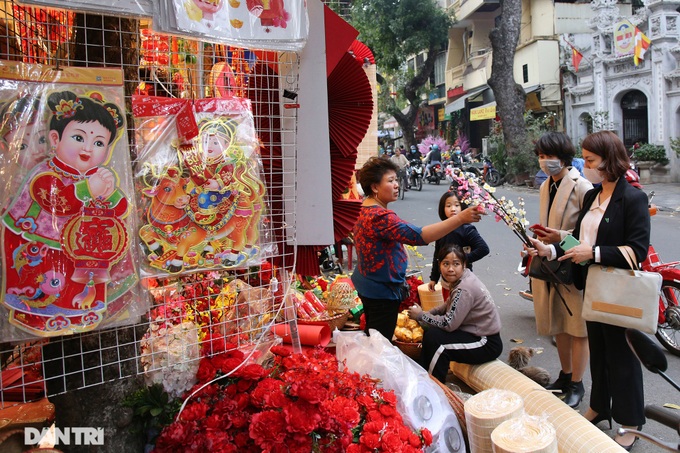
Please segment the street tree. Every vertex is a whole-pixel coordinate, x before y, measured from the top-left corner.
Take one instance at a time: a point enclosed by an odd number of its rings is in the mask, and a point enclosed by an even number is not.
[[[381,84],[379,104],[386,112],[394,117],[403,132],[407,147],[416,143],[415,134],[415,124],[418,111],[423,103],[422,96],[426,91],[426,85],[434,69],[435,60],[438,53],[446,48],[448,41],[448,31],[453,22],[452,18],[438,6],[435,0],[357,0],[352,5],[350,22],[360,32],[359,39],[369,47],[374,54],[379,73]],[[407,69],[407,59],[422,53],[425,59],[412,70]],[[401,113],[404,107],[409,108]]]
[[[513,176],[517,176],[530,168],[529,162],[534,160],[527,136],[524,118],[525,94],[523,89],[514,79],[513,71],[516,48],[519,41],[522,9],[522,0],[500,0],[500,19],[490,33],[490,39],[493,51],[492,74],[488,82],[493,91],[497,105],[497,111],[501,121],[509,174]]]

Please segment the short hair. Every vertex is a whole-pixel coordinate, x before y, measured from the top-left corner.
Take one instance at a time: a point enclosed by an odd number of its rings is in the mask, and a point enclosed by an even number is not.
[[[463,266],[465,269],[467,266],[467,255],[459,245],[452,243],[446,243],[438,252],[436,258],[438,263],[441,263],[450,253],[454,253],[456,257],[460,259]]]
[[[371,185],[375,184],[380,184],[384,175],[390,171],[397,173],[400,168],[392,161],[373,156],[367,160],[359,171],[357,178],[365,195],[367,196],[373,193]]]
[[[536,142],[534,151],[537,156],[541,153],[545,155],[557,157],[565,166],[571,166],[572,161],[576,153],[573,145],[569,137],[565,134],[561,132],[547,132],[540,137]]]
[[[623,176],[630,167],[629,158],[625,146],[619,137],[614,133],[610,131],[599,131],[586,136],[581,145],[583,149],[601,157],[603,161],[599,168],[604,174],[606,180],[612,182]]]
[[[467,208],[467,205],[461,201],[461,196],[459,196],[457,192],[450,190],[442,195],[439,201],[438,209],[438,213],[441,220],[446,220],[447,218],[445,211],[446,202],[449,198],[454,197],[460,202],[461,206],[461,211]]]

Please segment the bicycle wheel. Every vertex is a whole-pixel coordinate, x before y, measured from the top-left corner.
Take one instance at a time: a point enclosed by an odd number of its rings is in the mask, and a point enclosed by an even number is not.
[[[664,309],[665,319],[663,323],[659,323],[657,328],[656,337],[663,346],[672,354],[680,357],[680,283],[673,280],[663,280],[660,301],[660,309]]]

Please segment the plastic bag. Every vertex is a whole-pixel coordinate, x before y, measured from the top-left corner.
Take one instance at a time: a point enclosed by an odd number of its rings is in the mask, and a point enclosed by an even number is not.
[[[371,329],[370,337],[361,332],[349,332],[335,331],[333,339],[336,344],[336,354],[338,359],[349,371],[368,375],[381,381],[383,388],[394,391],[398,398],[397,408],[406,422],[414,429],[428,428],[435,437],[443,428],[457,430],[462,439],[460,425],[451,421],[451,414],[455,420],[455,414],[444,393],[423,368],[395,347],[378,332]]]
[[[0,335],[3,340],[19,340],[34,336],[45,337],[92,331],[99,327],[134,323],[147,306],[136,294],[138,280],[135,251],[130,245],[136,232],[135,217],[129,214],[135,211],[125,119],[122,70],[116,69],[62,68],[59,72],[46,67],[15,62],[0,62],[3,74],[12,80],[2,80],[3,96],[14,90],[4,123],[6,130],[2,166],[5,197],[12,196],[3,211],[1,226],[2,246],[2,304],[9,312],[7,318],[10,325],[3,325]]]

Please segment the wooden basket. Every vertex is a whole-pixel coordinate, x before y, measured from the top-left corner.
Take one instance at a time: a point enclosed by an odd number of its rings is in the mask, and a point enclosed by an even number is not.
[[[392,341],[396,347],[397,346],[405,355],[416,361],[419,359],[421,353],[422,347],[422,342],[405,342],[397,340]]]
[[[418,293],[421,305],[424,311],[428,311],[444,303],[442,288],[441,284],[437,283],[435,286],[435,291],[433,292],[429,291],[428,284],[426,283],[418,286]]]
[[[330,329],[331,333],[337,328],[339,331],[343,327],[348,320],[350,316],[350,312],[348,310],[347,312],[339,314],[329,318],[325,318],[310,320],[298,319],[297,323],[301,325],[328,325]]]

